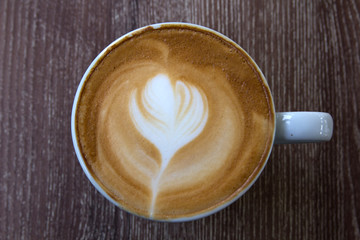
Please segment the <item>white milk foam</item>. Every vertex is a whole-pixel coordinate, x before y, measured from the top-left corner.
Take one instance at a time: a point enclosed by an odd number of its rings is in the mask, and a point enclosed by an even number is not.
[[[129,107],[131,118],[138,131],[148,140],[157,147],[161,155],[161,166],[156,177],[152,179],[152,200],[151,204],[150,215],[153,215],[160,180],[163,173],[171,159],[178,150],[196,138],[203,130],[207,122],[208,116],[208,103],[205,94],[198,88],[186,82],[178,80],[174,84],[166,74],[159,74],[148,81],[140,96],[141,102],[137,102],[137,90],[133,91],[130,96]]]

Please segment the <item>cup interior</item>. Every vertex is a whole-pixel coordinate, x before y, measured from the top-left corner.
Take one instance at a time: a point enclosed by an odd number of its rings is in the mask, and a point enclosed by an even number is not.
[[[76,123],[76,108],[77,110],[80,94],[89,76],[99,63],[109,52],[123,41],[141,32],[147,28],[152,28],[157,29],[169,26],[181,26],[185,27],[188,26],[212,33],[227,41],[242,51],[249,59],[256,70],[261,76],[264,83],[269,90],[271,92],[265,77],[259,67],[246,51],[228,37],[216,31],[203,26],[188,23],[174,22],[169,22],[165,23],[159,23],[139,28],[124,35],[114,41],[110,44],[95,58],[87,69],[82,78],[76,92],[72,108],[71,121],[71,129],[72,139],[76,155],[85,174],[92,184],[102,195],[119,208],[136,215],[138,215],[126,209],[108,195],[96,181],[90,172],[85,162],[82,154],[80,150],[77,134]],[[275,133],[276,119],[274,116],[274,130],[272,134],[272,138],[271,147],[261,168],[242,191],[235,197],[229,200],[220,206],[207,212],[199,214],[193,216],[170,219],[150,219],[153,220],[168,222],[182,222],[196,220],[213,214],[225,208],[240,198],[254,183],[256,181],[263,170],[267,162],[271,152],[274,141]],[[271,95],[270,103],[275,114],[275,108],[272,96]],[[139,216],[145,218],[147,217]]]

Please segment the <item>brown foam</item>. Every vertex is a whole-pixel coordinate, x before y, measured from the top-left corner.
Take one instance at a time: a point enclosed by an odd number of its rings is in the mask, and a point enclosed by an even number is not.
[[[173,218],[190,216],[208,211],[233,198],[243,190],[264,164],[271,147],[274,125],[274,111],[271,104],[271,98],[269,90],[249,58],[237,47],[213,34],[193,27],[170,27],[158,29],[147,28],[141,33],[125,40],[106,55],[88,78],[82,90],[76,114],[76,129],[81,152],[88,168],[96,180],[113,199],[130,211],[148,217],[152,195],[151,180],[158,174],[161,163],[161,156],[158,149],[140,134],[135,127],[129,115],[128,104],[130,93],[135,89],[143,89],[147,81],[160,73],[166,74],[173,81],[179,80],[190,83],[203,91],[208,99],[209,113],[208,121],[201,134],[175,154],[161,177],[153,217],[159,219]]]

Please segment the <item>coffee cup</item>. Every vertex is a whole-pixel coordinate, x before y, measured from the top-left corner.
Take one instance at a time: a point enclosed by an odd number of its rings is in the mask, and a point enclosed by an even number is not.
[[[77,157],[83,170],[90,181],[101,194],[117,206],[131,213],[152,220],[175,222],[195,220],[212,214],[226,207],[241,197],[256,181],[266,164],[274,144],[329,141],[332,137],[333,121],[330,114],[322,112],[275,112],[273,97],[264,75],[251,57],[240,46],[224,35],[205,27],[187,23],[159,23],[137,29],[117,39],[103,50],[90,65],[83,76],[76,93],[72,109],[71,124],[72,139]]]

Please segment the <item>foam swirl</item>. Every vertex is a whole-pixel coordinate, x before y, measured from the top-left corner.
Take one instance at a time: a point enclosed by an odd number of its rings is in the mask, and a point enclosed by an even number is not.
[[[152,180],[152,200],[150,210],[150,215],[153,214],[158,188],[159,182],[163,173],[171,159],[178,150],[193,140],[201,133],[205,126],[208,118],[208,104],[207,99],[203,92],[194,86],[188,83],[179,80],[173,85],[167,75],[163,74],[159,74],[152,79],[149,80],[141,94],[141,102],[137,102],[137,90],[133,91],[130,96],[129,107],[130,116],[138,131],[147,139],[157,147],[161,154],[161,164],[160,169],[157,174]]]

